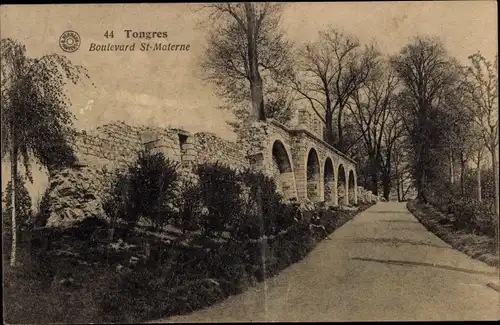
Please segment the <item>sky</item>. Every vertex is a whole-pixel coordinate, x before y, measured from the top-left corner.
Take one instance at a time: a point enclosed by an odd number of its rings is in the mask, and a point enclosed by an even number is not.
[[[88,70],[95,88],[89,82],[70,89],[73,111],[77,118],[76,127],[87,129],[115,120],[122,120],[127,123],[182,127],[194,132],[210,131],[229,139],[235,137],[225,123],[232,117],[231,112],[218,110],[220,102],[212,86],[204,82],[200,62],[206,38],[205,13],[195,10],[199,4],[126,4],[21,5],[1,6],[0,30],[2,38],[10,37],[26,44],[28,56],[37,57],[50,53],[65,54],[73,63],[85,66]],[[468,55],[480,50],[490,58],[497,53],[497,7],[495,1],[453,1],[433,2],[413,2],[289,3],[284,11],[282,25],[289,39],[298,45],[314,39],[319,31],[331,25],[338,27],[358,37],[363,44],[375,39],[382,51],[389,54],[395,53],[417,35],[439,36],[450,53],[465,63]],[[89,52],[90,43],[103,44],[110,42],[117,44],[130,44],[134,41],[126,38],[126,29],[136,31],[166,31],[168,35],[167,42],[191,45],[189,52]],[[59,36],[66,30],[74,30],[80,34],[82,43],[79,50],[73,53],[63,53],[58,44]],[[114,39],[105,39],[105,31],[114,31]]]
[[[70,108],[76,116],[75,126],[80,129],[89,129],[117,120],[132,124],[181,127],[193,132],[208,131],[233,141],[235,137],[225,121],[232,119],[232,113],[217,108],[221,103],[211,85],[204,82],[200,62],[206,40],[206,14],[202,11],[196,11],[197,4],[165,4],[82,4],[60,5],[9,5],[0,7],[0,38],[12,38],[26,45],[28,56],[38,57],[51,53],[65,54],[74,64],[84,65],[88,70],[94,87],[88,82],[69,89],[72,104]],[[384,53],[395,54],[416,35],[438,36],[450,53],[465,64],[469,55],[479,50],[490,58],[497,54],[497,6],[495,1],[430,1],[406,2],[372,2],[288,3],[284,11],[282,24],[288,38],[299,46],[305,42],[314,40],[318,32],[332,25],[358,37],[363,44],[375,40]],[[141,40],[126,39],[125,30],[142,31],[164,31],[168,33],[167,42],[190,45],[190,52],[103,52],[89,51],[90,43],[103,44],[110,42],[117,44],[130,44]],[[81,36],[81,46],[75,53],[64,53],[59,46],[59,37],[66,30],[75,30]],[[108,31],[114,31],[114,39],[108,39],[103,36]]]

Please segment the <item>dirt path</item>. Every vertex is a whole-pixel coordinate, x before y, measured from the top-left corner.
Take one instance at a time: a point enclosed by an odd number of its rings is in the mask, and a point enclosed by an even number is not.
[[[486,286],[488,282],[498,283],[498,270],[455,250],[424,228],[406,208],[404,203],[381,202],[357,216],[331,235],[332,240],[324,240],[303,260],[287,268],[278,275],[239,295],[231,297],[217,305],[186,315],[164,319],[159,322],[297,321],[405,320],[495,320],[500,318],[500,293]]]

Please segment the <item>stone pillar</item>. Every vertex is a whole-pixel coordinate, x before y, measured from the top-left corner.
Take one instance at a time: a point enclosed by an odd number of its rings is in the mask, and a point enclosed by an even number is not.
[[[265,165],[264,162],[264,155],[261,153],[254,153],[256,154],[248,155],[247,158],[249,160],[252,171],[253,170],[257,172],[264,172]]]
[[[307,130],[310,130],[311,126],[310,125],[310,116],[309,112],[305,109],[300,109],[302,110],[299,110],[298,120],[298,124]]]
[[[349,204],[349,186],[348,177],[347,180],[345,183],[345,189],[344,202],[343,202],[345,206],[348,206]]]
[[[141,141],[145,149],[150,151],[154,153],[155,152],[159,152],[163,153],[165,157],[176,161],[180,161],[180,157],[174,150],[172,141],[163,137],[156,133],[151,131],[146,131],[141,137]]]
[[[358,204],[358,190],[357,181],[355,177],[354,182],[354,204]]]
[[[190,135],[187,133],[179,133],[179,139],[183,138],[185,140],[180,143],[181,151],[181,161],[183,166],[187,167],[191,167],[195,164],[197,155],[194,142],[194,137]]]
[[[317,116],[315,116],[314,121],[314,132],[313,132],[318,138],[323,139],[322,124],[322,123]]]
[[[357,195],[356,200],[357,204],[361,199],[361,203],[363,200],[363,187],[359,186],[357,186]]]
[[[319,202],[323,202],[325,201],[324,190],[325,186],[324,177],[324,166],[323,168],[321,164],[319,164],[319,175],[318,188],[319,186],[318,193],[318,200]]]
[[[337,173],[335,173],[334,178],[332,193],[332,197],[333,199],[332,201],[334,206],[338,206],[338,178]]]
[[[298,146],[299,146],[298,151],[294,157],[293,161],[294,165],[295,176],[297,195],[297,200],[303,200],[307,199],[307,174],[306,157],[307,153],[304,146],[301,142]]]

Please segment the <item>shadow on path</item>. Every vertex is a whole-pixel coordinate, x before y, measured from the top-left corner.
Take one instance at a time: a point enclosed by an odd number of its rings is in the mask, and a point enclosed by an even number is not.
[[[418,241],[411,240],[407,239],[389,238],[356,238],[347,240],[350,243],[370,243],[387,244],[391,244],[395,246],[398,246],[406,244],[408,245],[412,245],[419,246],[417,245],[426,246],[440,248],[451,248],[447,246],[437,245],[434,244]]]
[[[383,210],[373,210],[375,211],[370,210],[369,213],[372,214],[379,214],[394,215],[394,213],[398,213],[398,212],[407,214],[407,211],[403,210],[399,211]]]
[[[391,230],[405,231],[414,232],[412,231],[417,231],[421,232],[428,233],[428,230],[424,228],[420,227],[392,227]]]
[[[472,274],[492,275],[494,276],[498,274],[495,272],[475,271],[451,266],[434,264],[421,262],[408,261],[394,260],[389,260],[379,259],[367,258],[355,257],[350,260],[357,260],[362,261],[382,263],[389,264],[404,266],[424,266],[444,269],[461,272]]]
[[[397,219],[393,219],[391,220],[378,220],[377,222],[394,223],[406,223],[415,224],[419,224],[419,222],[417,221],[407,220]]]

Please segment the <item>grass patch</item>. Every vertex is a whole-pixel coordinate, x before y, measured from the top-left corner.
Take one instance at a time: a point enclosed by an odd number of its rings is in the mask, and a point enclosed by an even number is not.
[[[497,252],[497,244],[495,238],[490,236],[475,232],[462,228],[457,228],[454,222],[454,216],[444,214],[431,205],[419,203],[414,201],[409,201],[406,206],[419,221],[423,225],[430,231],[459,251],[463,252],[473,258],[481,261],[491,266],[498,267],[499,263]]]

